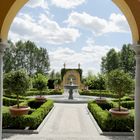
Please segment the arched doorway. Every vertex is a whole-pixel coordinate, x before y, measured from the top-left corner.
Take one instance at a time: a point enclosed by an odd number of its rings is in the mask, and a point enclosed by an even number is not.
[[[140,45],[136,43],[140,43],[140,21],[139,14],[140,4],[139,0],[113,0],[118,6],[122,11],[126,17],[130,26],[132,33],[133,40],[134,44],[133,46],[136,52],[136,87],[135,93],[136,97],[135,110],[136,108],[135,127],[135,140],[139,140],[140,138],[140,132],[139,134],[140,127],[140,123],[139,119],[140,113],[139,109],[140,103],[140,94],[139,96],[140,88]],[[12,0],[3,0],[1,1],[0,16],[1,20],[0,21],[0,94],[1,94],[0,98],[1,104],[0,111],[1,113],[2,102],[3,84],[3,69],[2,71],[3,62],[2,58],[4,49],[7,45],[6,42],[9,29],[12,22],[16,14],[19,10],[28,0],[23,0],[19,1],[15,0],[11,1]],[[0,133],[2,133],[2,127],[0,123]],[[0,122],[2,122],[2,112],[0,118],[1,118]]]

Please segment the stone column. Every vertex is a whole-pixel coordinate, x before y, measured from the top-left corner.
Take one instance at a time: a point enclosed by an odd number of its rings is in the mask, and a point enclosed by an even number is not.
[[[9,45],[7,43],[1,42],[0,43],[0,140],[2,140],[2,113],[3,99],[3,61],[4,49]]]
[[[136,55],[136,64],[135,79],[135,120],[134,125],[135,125],[134,129],[135,127],[134,138],[136,140],[140,140],[140,45],[138,44],[133,44],[132,46],[135,51]]]

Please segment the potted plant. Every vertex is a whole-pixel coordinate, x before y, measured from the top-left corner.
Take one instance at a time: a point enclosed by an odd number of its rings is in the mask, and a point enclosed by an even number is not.
[[[25,106],[20,106],[19,103],[19,95],[24,95],[27,89],[28,89],[29,83],[29,78],[25,71],[23,70],[19,70],[17,71],[13,71],[6,74],[5,73],[4,81],[4,85],[11,94],[15,94],[16,96],[17,101],[17,105],[11,106],[10,108],[10,112],[12,116],[19,116],[23,115],[28,114],[28,112],[30,108],[31,107]]]
[[[46,100],[46,98],[42,96],[43,94],[43,90],[45,90],[47,88],[48,78],[45,76],[39,73],[40,74],[35,75],[35,77],[33,79],[33,87],[37,89],[39,92],[39,96],[36,97],[36,100],[39,102],[45,102]]]
[[[108,74],[108,86],[110,90],[114,91],[114,94],[115,92],[118,96],[119,101],[118,102],[118,106],[117,108],[113,108],[109,110],[113,116],[128,116],[129,112],[130,111],[126,108],[121,107],[121,96],[122,98],[125,94],[126,92],[127,94],[131,93],[132,88],[134,84],[134,83],[130,75],[129,74],[124,72],[124,71],[117,69],[112,71]]]

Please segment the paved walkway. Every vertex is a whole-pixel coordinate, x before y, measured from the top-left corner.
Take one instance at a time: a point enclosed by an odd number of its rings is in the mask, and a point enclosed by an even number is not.
[[[85,104],[55,104],[55,108],[53,112],[49,118],[47,122],[39,134],[29,134],[23,135],[17,134],[3,134],[3,139],[6,140],[132,140],[135,138],[131,137],[125,137],[127,136],[121,137],[110,137],[100,136],[90,118],[86,108],[87,105]]]

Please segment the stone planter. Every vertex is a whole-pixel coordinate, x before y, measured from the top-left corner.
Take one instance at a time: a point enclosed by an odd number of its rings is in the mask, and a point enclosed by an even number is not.
[[[130,113],[128,109],[126,108],[121,108],[120,112],[118,108],[112,108],[108,111],[112,114],[113,117],[127,117],[129,114]]]
[[[96,98],[95,100],[97,104],[107,103],[106,102],[106,98],[102,97],[100,98]]]
[[[10,112],[12,116],[20,116],[28,114],[28,113],[30,109],[30,107],[26,106],[20,106],[18,109],[17,106],[11,106],[9,109]]]

